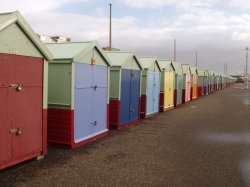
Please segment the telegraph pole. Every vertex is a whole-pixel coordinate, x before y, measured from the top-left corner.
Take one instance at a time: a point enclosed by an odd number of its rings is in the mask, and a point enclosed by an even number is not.
[[[246,68],[245,73],[245,89],[248,89],[248,49],[250,48],[246,47],[246,65],[245,70]]]
[[[112,49],[112,5],[111,0],[109,4],[110,8],[110,13],[109,28],[109,51],[113,50]]]

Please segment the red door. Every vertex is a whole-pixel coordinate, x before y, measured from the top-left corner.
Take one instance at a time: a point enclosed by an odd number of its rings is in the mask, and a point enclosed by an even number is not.
[[[8,58],[4,57],[0,55],[0,130],[0,164],[5,161],[10,159],[11,157],[11,137],[8,132],[11,128],[11,127],[8,114],[8,63]]]
[[[7,140],[11,139],[11,143],[1,145],[0,150],[2,150],[2,146],[10,154],[7,156],[1,152],[0,163],[5,158],[10,157],[10,161],[24,158],[42,151],[42,115],[43,81],[43,59],[10,55],[8,55],[8,63],[4,63],[0,62],[0,65],[7,64],[5,68],[8,76],[7,84],[0,90],[5,90],[1,95],[5,93],[1,98],[0,101],[6,104],[6,109],[1,109],[1,122],[3,113],[4,115],[3,119],[5,119],[7,125],[4,124],[4,132],[1,131],[1,141],[6,141],[2,137],[6,138]]]

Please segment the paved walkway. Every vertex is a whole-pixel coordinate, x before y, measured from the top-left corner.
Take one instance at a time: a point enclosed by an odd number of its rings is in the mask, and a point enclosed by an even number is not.
[[[10,168],[0,172],[0,186],[50,186],[52,187],[63,186],[139,186],[200,187],[212,186],[210,187],[250,186],[250,91],[243,90],[238,84],[236,86],[205,96],[187,104],[177,109],[161,114],[156,117],[146,120],[122,130],[113,131],[107,137],[74,150],[68,150],[56,148],[49,148],[49,153],[46,158],[40,161],[29,161]]]

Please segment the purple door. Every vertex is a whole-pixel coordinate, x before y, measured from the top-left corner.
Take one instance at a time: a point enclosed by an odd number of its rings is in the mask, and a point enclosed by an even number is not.
[[[94,86],[93,93],[93,100],[92,119],[92,123],[94,123],[94,135],[97,135],[107,131],[107,85],[108,79],[107,77],[108,71],[107,67],[101,66],[93,66],[93,88]]]
[[[75,102],[74,111],[74,138],[75,144],[85,140],[102,133],[108,130],[107,127],[107,81],[108,83],[107,76],[108,72],[107,67],[94,65],[75,63],[75,93],[74,104]]]
[[[82,64],[76,63],[75,66],[75,88],[74,109],[74,139],[75,143],[78,143],[84,140],[89,138],[93,134],[92,119],[92,66],[86,64]]]

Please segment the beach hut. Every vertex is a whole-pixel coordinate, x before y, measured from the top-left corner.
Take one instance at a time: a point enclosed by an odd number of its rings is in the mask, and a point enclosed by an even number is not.
[[[181,63],[177,62],[172,62],[175,72],[175,79],[174,96],[174,106],[176,107],[182,104],[183,100],[182,101],[183,95],[184,79],[184,77]]]
[[[222,81],[222,89],[225,88],[225,74],[222,74],[222,79],[221,77]]]
[[[184,81],[183,91],[183,95],[182,102],[184,103],[190,101],[191,97],[191,74],[190,65],[186,64],[182,64],[182,68],[184,77],[183,83]]]
[[[220,74],[217,72],[215,72],[215,89],[216,91],[219,90],[220,80]]]
[[[213,90],[216,91],[217,89],[217,72],[214,72],[213,75],[214,75],[213,84]]]
[[[122,128],[134,123],[138,122],[140,117],[140,100],[141,78],[141,71],[143,68],[139,60],[133,52],[127,52],[114,51],[110,52],[105,52],[110,59],[112,65],[110,75],[110,124],[111,128]]]
[[[171,109],[174,108],[174,101],[175,83],[175,70],[173,65],[172,60],[167,60],[161,59],[163,60],[158,60],[159,65],[161,70],[161,75],[160,94],[160,111],[163,112]]]
[[[88,42],[56,43],[45,44],[52,53],[54,57],[49,66],[49,79],[48,102],[48,139],[49,143],[68,146],[74,148],[107,135],[108,131],[109,93],[108,85],[109,79],[109,67],[110,63],[108,58],[102,50],[98,43],[94,41]]]
[[[213,87],[214,83],[214,72],[212,71],[208,71],[209,75],[209,93],[213,92],[213,89],[214,85]]]
[[[213,91],[216,91],[217,85],[216,87],[217,83],[217,73],[215,72],[213,72],[213,83],[212,88],[213,86]]]
[[[222,83],[223,80],[223,74],[220,73],[219,76],[219,87],[220,91],[223,87],[222,88],[223,82]]]
[[[223,74],[220,73],[219,76],[219,88],[221,91],[222,87],[222,83],[223,85],[222,80]]]
[[[205,71],[200,69],[197,70],[198,74],[198,97],[205,95],[206,95],[206,90],[205,92],[206,87],[205,82]]]
[[[208,95],[209,93],[209,72],[210,71],[206,70],[204,72],[204,95]]]
[[[198,75],[197,68],[192,66],[191,68],[190,66],[191,78],[191,91],[190,100],[196,99],[198,94]]]
[[[143,67],[141,81],[141,92],[140,113],[140,118],[144,118],[143,119],[147,118],[156,114],[158,114],[159,110],[159,106],[160,86],[160,68],[157,60],[156,57],[139,57],[139,59]]]
[[[47,152],[47,86],[48,62],[53,56],[41,42],[36,34],[21,15],[18,11],[14,12],[0,14],[0,100],[0,170],[5,168],[35,157],[42,158]]]

